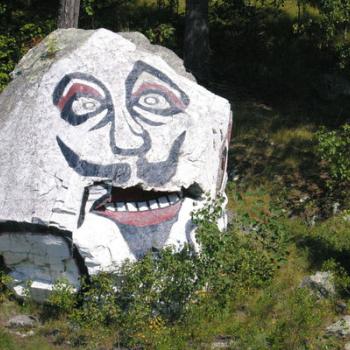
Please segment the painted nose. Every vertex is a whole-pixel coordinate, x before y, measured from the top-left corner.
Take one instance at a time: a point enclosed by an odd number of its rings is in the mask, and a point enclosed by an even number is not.
[[[151,147],[151,139],[149,134],[142,126],[137,123],[128,115],[123,113],[117,115],[114,119],[111,124],[110,133],[110,143],[111,149],[113,153],[118,155],[133,156],[139,156],[143,155],[148,152]]]

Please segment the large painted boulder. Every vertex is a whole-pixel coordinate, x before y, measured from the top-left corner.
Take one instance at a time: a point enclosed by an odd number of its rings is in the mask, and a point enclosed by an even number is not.
[[[13,73],[13,80],[0,97],[0,256],[13,278],[13,288],[20,296],[29,279],[33,298],[40,301],[44,300],[56,279],[63,277],[78,288],[80,275],[115,270],[125,259],[136,260],[150,250],[158,250],[168,244],[180,248],[185,243],[195,244],[195,227],[191,220],[191,211],[203,203],[203,194],[208,193],[214,198],[224,194],[226,178],[226,160],[231,118],[230,105],[226,100],[199,86],[185,70],[180,59],[169,50],[151,45],[140,33],[117,34],[104,29],[93,31],[69,29],[55,31],[24,56]],[[225,226],[223,217],[219,225]]]

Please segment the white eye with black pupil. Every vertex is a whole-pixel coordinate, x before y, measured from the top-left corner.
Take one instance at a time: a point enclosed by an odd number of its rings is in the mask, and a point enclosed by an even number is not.
[[[72,111],[77,115],[83,115],[88,113],[92,113],[97,110],[100,106],[100,102],[92,98],[86,97],[79,97],[73,102],[72,107]]]
[[[150,93],[144,95],[140,97],[138,103],[142,106],[148,108],[162,109],[166,109],[170,107],[170,105],[166,98],[159,94]]]

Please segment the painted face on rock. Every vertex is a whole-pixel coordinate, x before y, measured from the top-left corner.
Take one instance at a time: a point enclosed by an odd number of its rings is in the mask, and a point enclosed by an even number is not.
[[[185,71],[181,61],[164,49],[154,47],[136,33],[123,36],[104,29],[89,31],[70,29],[55,31],[25,55],[13,73],[13,80],[0,95],[0,255],[22,287],[26,280],[34,281],[40,290],[49,290],[57,278],[66,277],[75,285],[79,285],[79,273],[93,274],[103,270],[114,270],[126,259],[135,260],[150,250],[172,245],[179,248],[186,243],[195,244],[195,228],[191,220],[191,212],[202,205],[201,193],[210,193],[212,198],[224,193],[231,114],[229,102],[197,84]],[[48,49],[54,42],[57,53],[48,55]]]
[[[96,122],[87,130],[85,137],[88,138],[100,129],[106,129],[105,141],[108,145],[109,152],[116,156],[123,156],[125,160],[106,164],[100,164],[89,160],[89,154],[80,155],[58,135],[56,139],[59,148],[69,167],[81,176],[111,179],[113,185],[99,184],[100,193],[107,192],[94,201],[87,195],[90,200],[89,210],[84,216],[93,214],[112,221],[117,227],[127,244],[129,251],[137,258],[152,248],[159,249],[166,243],[173,225],[177,221],[184,199],[181,191],[146,191],[139,187],[122,188],[123,184],[129,180],[132,172],[131,160],[135,166],[136,175],[146,187],[160,187],[167,184],[176,172],[182,145],[186,137],[186,130],[180,130],[174,140],[170,140],[166,157],[163,161],[151,162],[146,158],[152,147],[152,129],[166,125],[168,120],[184,113],[190,102],[189,97],[165,74],[144,62],[136,61],[125,82],[125,104],[128,116],[115,106],[112,94],[102,81],[89,74],[74,72],[63,77],[53,92],[53,103],[59,109],[61,118],[72,127],[77,127],[92,119]],[[119,123],[126,123],[129,133],[139,140],[137,146],[129,147],[125,142],[124,147],[118,146],[118,139],[126,137],[122,134],[118,135]],[[194,226],[186,222],[187,230],[192,230]]]
[[[152,140],[149,132],[145,130],[143,124],[147,124],[154,127],[166,124],[166,118],[172,117],[185,111],[189,103],[189,97],[163,73],[141,61],[137,60],[125,83],[126,99],[125,104],[130,115],[134,122],[140,126],[140,132],[135,131],[132,126],[128,124],[131,133],[138,137],[142,138],[142,144],[136,148],[122,148],[117,146],[115,139],[124,135],[116,135],[116,125],[119,119],[124,117],[115,110],[111,94],[102,82],[90,75],[79,73],[73,73],[65,76],[55,89],[53,96],[53,103],[60,109],[62,118],[73,126],[77,126],[98,115],[105,114],[103,118],[91,128],[89,133],[109,125],[109,143],[111,152],[117,155],[137,157],[137,176],[148,184],[157,186],[166,184],[175,174],[181,146],[185,138],[186,132],[184,131],[174,140],[167,159],[162,162],[151,163],[146,160],[145,156],[152,146]],[[57,142],[69,166],[82,176],[101,177],[111,177],[116,182],[125,183],[130,177],[130,166],[126,163],[120,163],[104,165],[91,163],[81,158],[57,136]],[[142,79],[142,74],[147,72],[150,77],[149,81]]]

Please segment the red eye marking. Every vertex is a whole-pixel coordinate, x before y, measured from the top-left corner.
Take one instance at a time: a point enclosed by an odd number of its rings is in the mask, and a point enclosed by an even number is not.
[[[141,96],[145,91],[152,90],[157,90],[165,94],[168,99],[179,109],[182,111],[188,106],[172,92],[170,90],[163,86],[155,83],[143,83],[138,89],[135,93],[132,94],[132,96],[137,98]]]
[[[61,97],[58,102],[57,104],[58,108],[62,111],[66,103],[73,95],[77,93],[81,93],[85,94],[89,96],[101,97],[101,95],[97,90],[90,86],[78,83],[74,83],[70,88],[66,95]]]

